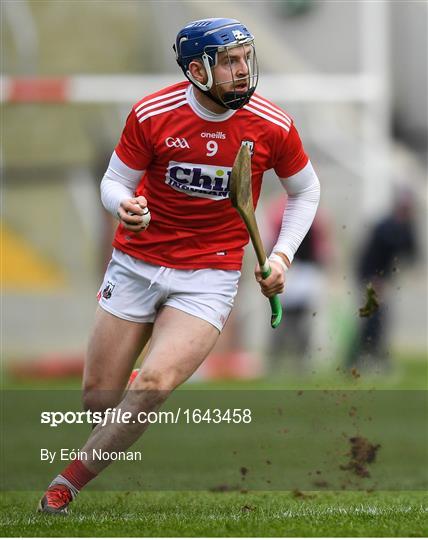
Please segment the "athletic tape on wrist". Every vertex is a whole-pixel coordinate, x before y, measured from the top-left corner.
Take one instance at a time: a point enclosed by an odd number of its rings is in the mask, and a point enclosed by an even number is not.
[[[269,257],[269,261],[272,261],[279,262],[281,266],[283,269],[284,273],[288,271],[288,267],[285,263],[283,259],[278,255],[276,253],[272,253]]]

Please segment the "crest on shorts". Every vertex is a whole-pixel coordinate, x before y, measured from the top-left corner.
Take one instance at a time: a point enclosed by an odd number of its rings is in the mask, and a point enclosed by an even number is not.
[[[254,148],[255,144],[254,141],[250,140],[242,140],[241,142],[241,146],[243,146],[243,145],[248,147],[250,151],[251,156],[255,155],[254,154]]]
[[[115,287],[115,284],[109,281],[108,281],[106,286],[103,290],[102,293],[102,297],[105,299],[109,299],[112,295],[112,293]]]

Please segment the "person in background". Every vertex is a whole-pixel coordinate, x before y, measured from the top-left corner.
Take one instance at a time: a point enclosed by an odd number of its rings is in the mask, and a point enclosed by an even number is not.
[[[368,309],[360,309],[360,319],[355,336],[351,344],[346,360],[346,368],[367,369],[365,368],[387,369],[389,364],[387,345],[387,335],[389,319],[388,314],[388,300],[390,293],[388,286],[394,276],[401,268],[402,261],[406,258],[409,263],[415,260],[417,253],[417,246],[414,220],[415,214],[415,203],[413,193],[408,188],[399,188],[395,193],[392,210],[372,227],[363,246],[357,262],[357,277],[359,290],[366,289],[368,298],[367,303]]]

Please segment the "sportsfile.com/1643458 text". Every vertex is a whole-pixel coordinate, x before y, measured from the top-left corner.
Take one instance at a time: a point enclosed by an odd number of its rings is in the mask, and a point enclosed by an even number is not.
[[[120,408],[108,408],[105,412],[93,411],[45,411],[41,412],[41,424],[46,424],[52,427],[57,427],[62,424],[98,424],[105,425],[113,423],[133,424],[137,423],[162,424],[176,424],[180,422],[187,424],[198,424],[202,423],[211,424],[218,424],[222,423],[235,424],[248,424],[253,421],[252,410],[248,408],[229,408],[223,409],[217,408],[197,409],[199,408],[188,409],[190,408],[183,409],[180,407],[173,411],[141,411],[135,414],[130,411],[124,411]]]

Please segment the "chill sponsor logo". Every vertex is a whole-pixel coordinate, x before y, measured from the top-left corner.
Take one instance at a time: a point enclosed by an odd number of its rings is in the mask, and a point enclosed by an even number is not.
[[[186,139],[185,138],[175,137],[167,137],[165,140],[166,147],[173,148],[189,149],[190,147]]]
[[[229,197],[229,186],[232,167],[213,166],[202,164],[186,163],[170,161],[167,168],[165,182],[174,189],[192,196],[209,198],[215,200],[222,200]]]
[[[218,131],[214,133],[206,132],[202,132],[201,135],[202,138],[219,139],[226,139],[226,135],[222,132],[220,131]]]

